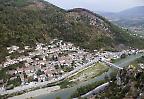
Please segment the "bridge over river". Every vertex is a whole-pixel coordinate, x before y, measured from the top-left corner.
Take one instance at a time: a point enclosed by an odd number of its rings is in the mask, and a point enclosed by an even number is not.
[[[89,80],[76,85],[73,87],[68,88],[61,90],[57,92],[51,93],[49,94],[36,97],[34,98],[37,99],[56,99],[57,96],[58,98],[58,96],[62,98],[60,99],[69,99],[69,98],[72,94],[72,93],[76,91],[76,89],[82,86],[84,86],[88,84],[95,83],[93,82],[99,81],[104,79],[106,75],[110,74],[112,71],[110,68],[109,71],[105,73],[103,73],[103,74],[99,76]],[[138,58],[142,57],[144,54],[144,53],[137,53],[139,54],[129,56],[123,59],[118,61],[119,62],[113,63],[120,67],[123,67],[127,66],[132,62]]]
[[[40,96],[36,97],[33,98],[38,99],[57,99],[55,98],[59,96],[60,97],[62,98],[60,99],[69,99],[69,98],[72,94],[72,93],[76,91],[76,89],[82,86],[86,86],[85,85],[93,83],[97,81],[104,80],[106,75],[107,75],[111,74],[112,70],[113,69],[109,69],[109,70],[101,75],[96,77],[84,82],[82,82],[72,87],[60,90],[56,92]],[[129,56],[124,59],[121,60],[113,64],[106,61],[104,63],[108,65],[117,69],[122,69],[122,67],[127,66],[132,62],[138,58],[139,58],[144,55],[144,53],[137,53],[139,54]]]
[[[104,60],[101,60],[101,62],[102,62],[109,66],[110,67],[116,68],[117,69],[121,69],[119,70],[123,69],[123,68],[114,64]]]

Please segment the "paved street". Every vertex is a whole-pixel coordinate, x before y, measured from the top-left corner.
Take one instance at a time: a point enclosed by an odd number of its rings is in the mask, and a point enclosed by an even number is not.
[[[105,83],[97,87],[93,90],[81,96],[82,98],[91,96],[92,94],[96,94],[100,92],[101,91],[103,91],[108,85],[109,87],[109,82],[108,82],[106,83]],[[77,99],[77,98],[76,97],[76,99]]]
[[[73,76],[71,75],[79,71],[80,70],[92,65],[93,64],[94,64],[100,59],[97,57],[93,60],[92,60],[89,62],[83,65],[77,67],[77,68],[70,72],[63,75],[63,76],[56,79],[51,79],[53,80],[38,83],[30,83],[32,84],[17,87],[13,88],[15,89],[0,92],[1,95],[10,94],[23,91],[28,89],[41,87],[47,85],[47,84],[51,84],[62,80],[70,76]]]
[[[114,68],[119,69],[123,69],[123,68],[116,65],[107,61],[103,60],[101,61],[103,62],[107,65]]]

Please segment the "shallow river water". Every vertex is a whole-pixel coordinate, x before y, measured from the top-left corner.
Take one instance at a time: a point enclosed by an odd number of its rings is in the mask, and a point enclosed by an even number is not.
[[[103,80],[105,77],[105,75],[109,75],[112,71],[112,69],[109,69],[108,72],[104,73],[101,75],[91,79],[87,81],[81,83],[73,87],[60,90],[56,92],[40,96],[36,97],[36,99],[56,99],[56,97],[61,97],[61,99],[69,99],[69,98],[78,87],[93,83],[93,82]],[[127,66],[132,62],[138,58],[139,58],[144,55],[144,53],[137,53],[139,54],[129,56],[124,59],[119,60],[118,62],[114,63],[115,64],[121,67],[123,67]]]

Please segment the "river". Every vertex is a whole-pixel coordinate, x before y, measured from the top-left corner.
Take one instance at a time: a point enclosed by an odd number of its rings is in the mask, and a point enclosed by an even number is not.
[[[86,86],[84,85],[90,84],[97,81],[104,80],[105,76],[105,75],[109,75],[112,71],[112,69],[109,69],[108,72],[104,73],[101,75],[91,79],[91,80],[86,81],[79,84],[73,87],[68,88],[60,90],[56,92],[40,96],[39,96],[34,99],[56,99],[56,97],[61,97],[61,99],[69,99],[69,98],[72,94],[75,90],[76,91],[77,88],[81,86]],[[119,65],[117,66],[123,67],[127,66],[132,62],[138,58],[139,58],[144,55],[144,53],[137,53],[139,54],[129,56],[123,59],[122,59],[119,61],[113,64]]]

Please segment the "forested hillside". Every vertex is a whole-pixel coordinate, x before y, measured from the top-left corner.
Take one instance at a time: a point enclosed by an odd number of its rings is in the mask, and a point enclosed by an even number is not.
[[[0,58],[1,62],[7,54],[8,55],[6,51],[6,47],[13,45],[17,45],[21,47],[21,49],[24,45],[28,45],[33,46],[38,42],[48,43],[50,39],[55,38],[63,39],[63,40],[72,42],[80,46],[91,50],[96,49],[117,50],[118,50],[120,45],[123,45],[125,49],[126,48],[130,47],[142,48],[144,47],[143,40],[138,38],[135,38],[129,35],[128,31],[124,30],[121,30],[119,27],[115,26],[102,17],[94,13],[84,9],[75,9],[67,11],[63,9],[57,7],[45,1],[41,0],[1,0],[0,3],[0,54],[1,60]]]

